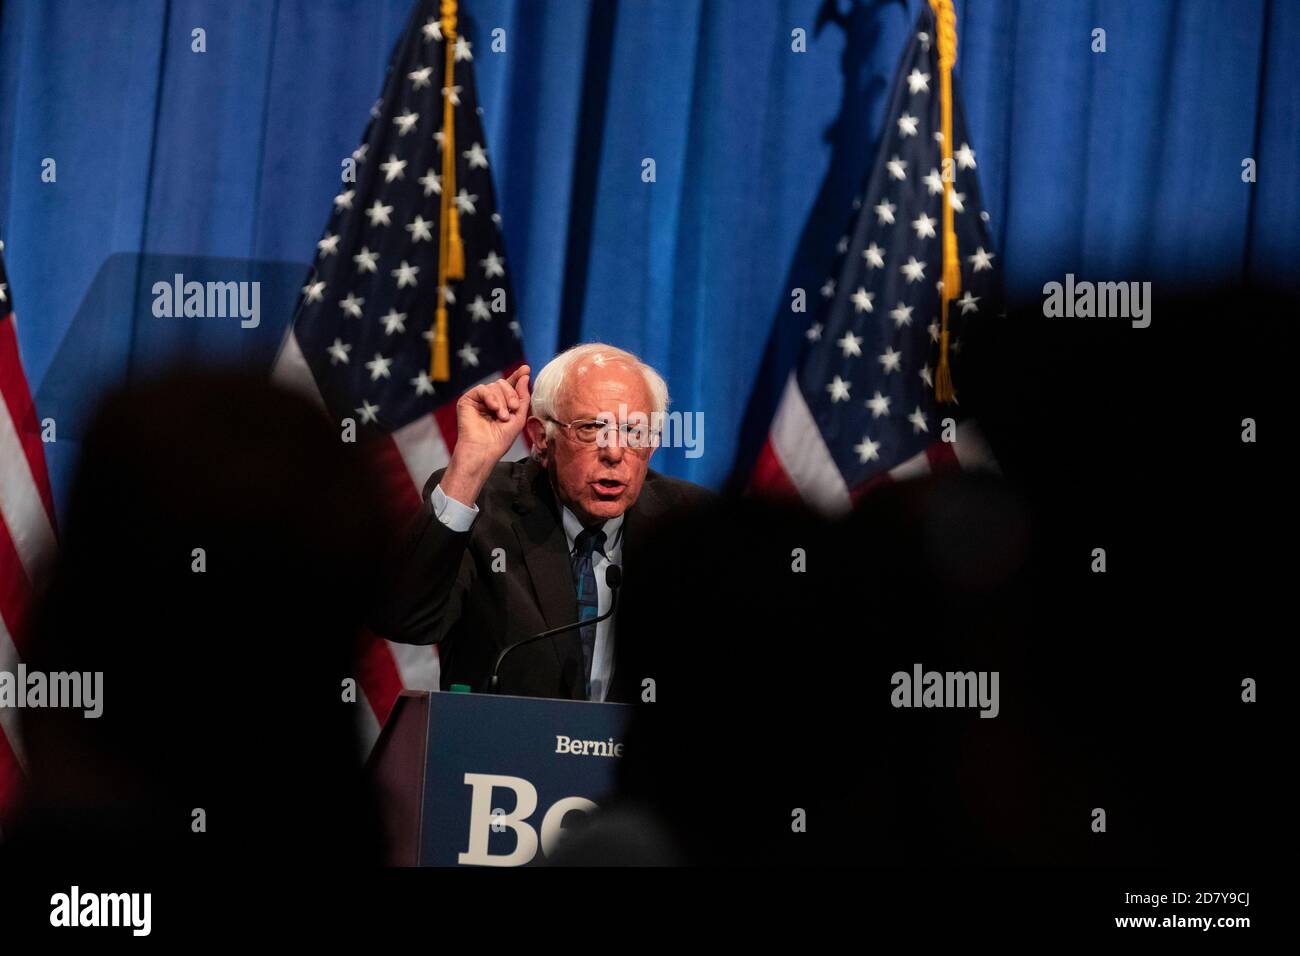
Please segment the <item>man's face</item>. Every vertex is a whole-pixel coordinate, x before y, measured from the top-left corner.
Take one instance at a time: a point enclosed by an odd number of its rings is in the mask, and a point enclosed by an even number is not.
[[[621,514],[634,504],[640,493],[653,448],[637,449],[625,447],[612,432],[603,440],[588,444],[580,442],[574,429],[557,428],[548,440],[539,419],[531,418],[528,424],[530,437],[538,449],[543,466],[547,468],[560,500],[586,525],[600,523]],[[556,412],[560,423],[596,419],[616,421],[622,410],[632,423],[649,421],[653,399],[640,372],[617,362],[599,366],[587,364],[573,366],[561,386]]]

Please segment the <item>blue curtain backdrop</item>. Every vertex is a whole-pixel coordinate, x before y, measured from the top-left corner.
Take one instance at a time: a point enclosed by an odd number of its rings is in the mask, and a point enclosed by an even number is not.
[[[706,412],[705,455],[693,461],[667,451],[656,462],[664,471],[719,486],[763,430],[778,386],[797,353],[806,316],[790,314],[790,288],[820,286],[872,158],[898,56],[924,2],[833,0],[463,0],[528,355],[538,362],[578,340],[605,339],[637,351],[667,374],[677,408]],[[0,32],[0,232],[18,308],[23,356],[41,412],[59,421],[59,442],[47,448],[58,496],[64,495],[85,410],[101,388],[178,355],[265,366],[273,356],[339,184],[340,162],[356,144],[412,0],[4,0]],[[1300,5],[1290,0],[1060,0],[958,0],[958,71],[991,223],[1012,295],[1025,298],[1065,272],[1177,282],[1255,278],[1295,285],[1300,248],[1300,110],[1293,86],[1300,54]],[[174,261],[180,270],[264,281],[261,328],[199,324],[141,335],[152,297],[139,276]],[[1258,183],[1242,183],[1243,159],[1258,161]],[[791,30],[807,31],[807,53],[791,52]],[[657,183],[640,181],[645,157],[657,161]],[[1106,53],[1091,53],[1092,30],[1106,29]],[[193,28],[206,30],[206,53],[191,52]],[[44,159],[57,161],[57,182],[41,182]],[[500,28],[505,52],[490,51],[491,31]]]

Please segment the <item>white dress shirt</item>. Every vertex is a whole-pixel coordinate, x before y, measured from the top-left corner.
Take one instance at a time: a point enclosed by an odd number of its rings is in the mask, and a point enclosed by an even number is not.
[[[463,533],[469,530],[479,512],[477,505],[466,505],[447,496],[438,484],[430,495],[430,504],[435,517],[450,530]]]
[[[621,565],[622,551],[622,530],[624,514],[606,521],[602,527],[606,537],[603,553],[593,551],[592,564],[598,592],[598,615],[603,614],[609,609],[612,596],[606,580],[606,570],[611,565]],[[606,698],[612,676],[615,618],[610,618],[597,624],[592,663],[590,700],[603,702]],[[574,555],[576,538],[583,529],[582,522],[566,507],[562,507],[562,520],[570,556]]]
[[[598,592],[598,614],[603,614],[609,609],[612,596],[606,580],[606,570],[611,565],[622,565],[622,528],[625,515],[620,515],[605,522],[602,527],[606,536],[603,554],[598,552],[593,554],[593,572],[596,579]],[[593,654],[590,700],[605,702],[612,677],[614,640],[614,617],[598,623]],[[439,484],[430,495],[430,505],[434,515],[443,525],[456,532],[468,532],[479,512],[477,505],[468,506],[446,495]],[[562,506],[562,521],[570,557],[574,553],[576,537],[583,529],[582,523],[568,508]]]

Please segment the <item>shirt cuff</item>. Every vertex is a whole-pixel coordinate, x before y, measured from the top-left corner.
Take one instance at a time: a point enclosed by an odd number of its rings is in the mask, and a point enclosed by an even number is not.
[[[439,484],[430,495],[430,503],[434,516],[445,526],[454,532],[467,532],[471,527],[479,512],[477,505],[468,506],[446,495]]]

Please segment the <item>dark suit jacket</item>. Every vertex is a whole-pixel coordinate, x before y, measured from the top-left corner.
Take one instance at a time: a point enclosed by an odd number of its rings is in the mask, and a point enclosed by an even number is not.
[[[433,516],[428,499],[444,472],[435,472],[425,485],[422,511],[412,523],[393,572],[390,596],[371,624],[385,638],[404,643],[439,645],[443,689],[457,683],[470,685],[476,692],[484,689],[499,650],[547,629],[578,621],[578,608],[561,513],[546,472],[532,459],[498,463],[478,497],[479,514],[469,532],[453,532]],[[521,696],[584,699],[583,653],[577,629],[512,651],[500,670],[500,693]],[[676,510],[700,504],[713,496],[705,488],[648,471],[638,501],[627,511],[623,529],[624,582],[644,572],[637,565],[637,549],[657,522]],[[608,700],[631,702],[639,692],[639,677],[620,671],[618,640]]]

